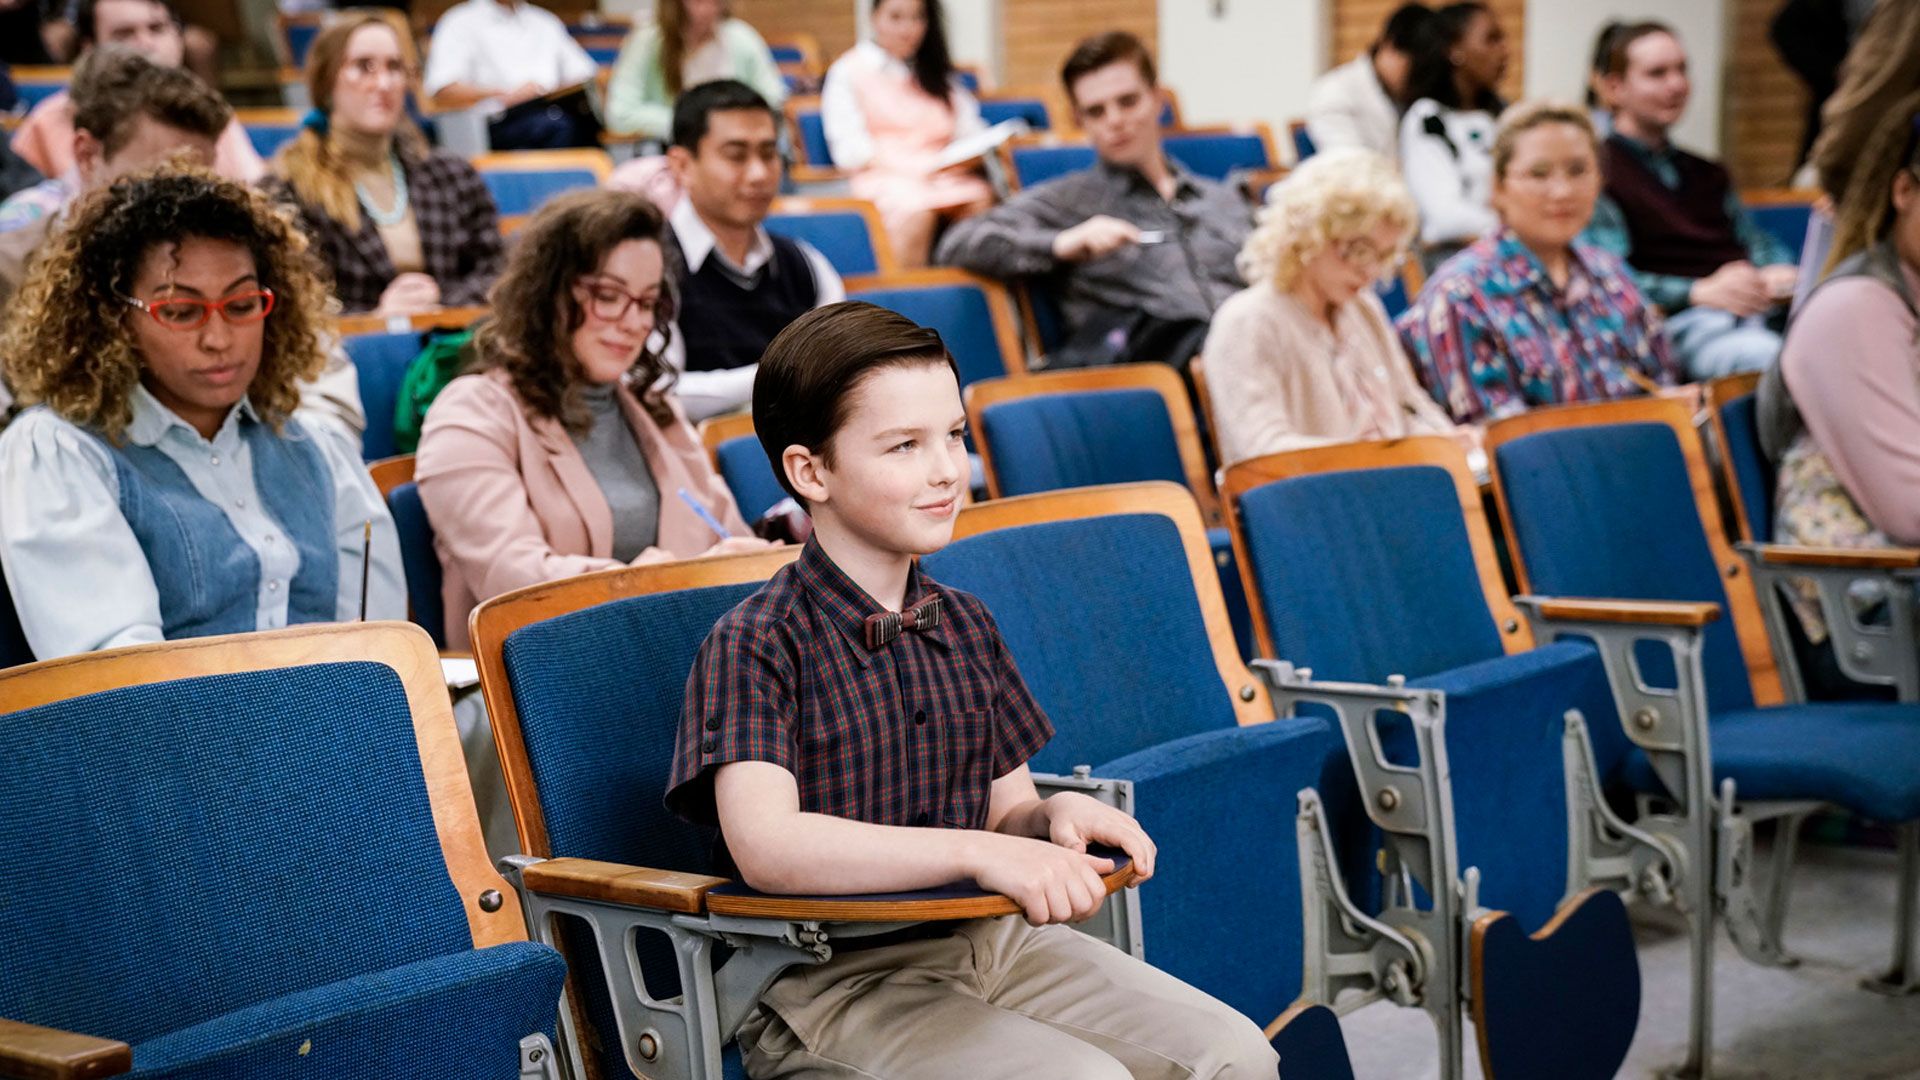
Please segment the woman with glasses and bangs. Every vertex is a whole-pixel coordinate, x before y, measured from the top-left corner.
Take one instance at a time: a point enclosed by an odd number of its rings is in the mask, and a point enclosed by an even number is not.
[[[0,564],[30,646],[39,659],[126,645],[317,622],[406,617],[404,588],[393,522],[362,464],[344,441],[310,432],[295,418],[299,381],[317,376],[328,360],[321,346],[323,289],[303,236],[257,192],[197,168],[175,167],[131,174],[85,196],[33,265],[0,330],[0,359],[25,411],[0,436]]]
[[[1419,385],[1373,285],[1400,266],[1417,227],[1418,213],[1404,184],[1388,160],[1370,151],[1342,147],[1313,156],[1273,190],[1236,262],[1249,287],[1228,299],[1214,316],[1203,353],[1221,460],[1228,464],[1279,452],[1338,443],[1454,432],[1453,423]]]
[[[477,370],[453,380],[436,398],[423,423],[415,474],[444,570],[444,604],[449,647],[465,648],[468,613],[482,600],[525,586],[608,568],[760,548],[676,400],[660,337],[672,316],[671,290],[664,276],[662,216],[644,196],[619,190],[590,190],[559,196],[537,212],[519,237],[490,299],[495,316],[476,333]]]

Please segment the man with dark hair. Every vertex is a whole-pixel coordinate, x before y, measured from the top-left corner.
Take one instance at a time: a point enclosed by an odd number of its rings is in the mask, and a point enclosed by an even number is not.
[[[766,347],[788,323],[808,310],[844,299],[844,283],[825,257],[806,242],[770,234],[764,227],[782,176],[775,114],[766,100],[742,82],[720,79],[683,92],[675,106],[668,159],[685,195],[669,215],[668,259],[678,283],[679,312],[667,346],[667,361],[683,371],[675,390],[692,420],[739,410],[749,405],[759,358]]]
[[[1309,134],[1317,150],[1352,147],[1369,150],[1398,163],[1400,115],[1408,101],[1407,88],[1415,39],[1433,12],[1421,3],[1405,3],[1391,14],[1377,40],[1360,56],[1321,75],[1310,87],[1306,118]]]
[[[1669,27],[1650,22],[1625,26],[1615,33],[1598,90],[1612,116],[1612,131],[1601,152],[1605,188],[1586,236],[1627,261],[1640,293],[1667,313],[1666,332],[1689,377],[1700,380],[1773,366],[1783,341],[1768,316],[1782,313],[1798,276],[1793,253],[1749,218],[1725,167],[1675,147],[1669,136],[1689,103],[1690,83],[1685,49]]]
[[[1028,189],[991,211],[955,224],[937,246],[936,261],[1004,279],[1054,275],[1073,334],[1066,345],[1052,353],[1055,365],[1154,360],[1184,365],[1196,351],[1216,307],[1244,285],[1234,261],[1252,226],[1251,207],[1235,189],[1191,174],[1165,153],[1158,124],[1163,105],[1150,53],[1134,35],[1114,31],[1083,40],[1065,62],[1061,76],[1077,119],[1099,157],[1094,167]]]
[[[181,68],[185,57],[185,40],[177,16],[165,0],[82,0],[77,16],[83,58],[97,46],[116,46],[136,51],[162,67]],[[34,108],[12,136],[11,149],[47,177],[68,178],[74,163],[74,108],[68,91],[53,94]],[[231,117],[218,138],[213,168],[223,176],[249,183],[264,175],[265,165],[242,127]]]

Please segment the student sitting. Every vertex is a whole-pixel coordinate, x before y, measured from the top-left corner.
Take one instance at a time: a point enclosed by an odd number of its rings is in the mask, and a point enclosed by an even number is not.
[[[79,0],[74,12],[82,50],[90,50],[97,45],[113,45],[140,52],[161,66],[180,68],[184,61],[185,45],[178,17],[165,0]],[[74,105],[64,90],[41,101],[12,134],[11,148],[46,177],[70,179],[74,163]],[[218,140],[213,168],[222,175],[249,182],[259,179],[266,169],[244,129],[231,117]]]
[[[509,109],[560,89],[592,82],[598,67],[555,13],[525,0],[463,0],[444,12],[434,26],[422,88],[441,109],[461,109],[488,103]],[[503,113],[489,123],[489,145],[495,150],[554,148],[597,145],[598,128],[576,112],[554,105]]]
[[[463,158],[429,148],[405,112],[408,72],[400,40],[389,22],[376,14],[346,15],[321,30],[309,53],[307,81],[315,108],[304,129],[277,153],[269,189],[295,204],[322,260],[332,269],[335,289],[346,312],[397,315],[482,303],[502,264],[502,244],[494,204],[485,183]]]
[[[1648,382],[1673,385],[1679,378],[1655,313],[1639,294],[1617,257],[1577,239],[1593,211],[1600,185],[1596,138],[1585,110],[1550,102],[1517,105],[1503,116],[1492,150],[1494,203],[1502,225],[1442,265],[1396,325],[1430,392],[1460,424],[1477,424],[1545,405],[1633,396]]]
[[[977,214],[992,204],[993,194],[974,162],[939,168],[935,159],[955,138],[982,128],[977,100],[957,81],[948,51],[940,0],[871,0],[872,39],[858,43],[829,67],[822,89],[822,121],[835,166],[850,172],[853,195],[876,203],[903,268],[924,267],[939,223]]]
[[[1306,118],[1309,134],[1317,151],[1347,148],[1365,149],[1398,163],[1401,113],[1408,100],[1412,55],[1426,23],[1434,13],[1421,3],[1407,3],[1392,11],[1378,38],[1362,55],[1323,74],[1310,86]]]
[[[676,332],[669,335],[665,359],[681,372],[675,391],[692,420],[740,410],[748,407],[758,359],[775,335],[802,312],[845,298],[843,281],[823,255],[806,242],[770,234],[763,226],[782,179],[776,120],[771,105],[748,86],[728,80],[704,84],[686,92],[676,104],[669,161],[685,194],[668,217],[667,249],[679,296]]]
[[[1073,364],[1152,360],[1184,365],[1198,349],[1216,307],[1244,285],[1234,261],[1253,224],[1251,209],[1238,191],[1190,173],[1164,153],[1158,121],[1162,107],[1151,56],[1135,36],[1115,31],[1079,42],[1062,69],[1062,80],[1077,117],[1099,158],[1095,167],[1030,188],[985,215],[957,224],[939,243],[938,261],[1004,279],[1059,274],[1072,340],[1059,352]]]
[[[609,130],[653,140],[669,139],[676,100],[687,90],[712,81],[734,80],[750,86],[775,109],[784,101],[787,87],[766,43],[747,22],[728,16],[723,0],[655,0],[653,23],[636,27],[622,47],[607,86],[606,117]]]
[[[416,481],[434,530],[444,574],[445,621],[450,647],[465,648],[467,614],[481,601],[516,588],[611,567],[765,547],[750,531],[670,392],[664,362],[647,347],[667,300],[660,214],[643,197],[625,192],[592,189],[557,197],[537,212],[521,235],[492,298],[494,316],[474,338],[481,371],[456,378],[441,391],[426,414],[416,458]]]
[[[1492,173],[1490,150],[1497,118],[1505,106],[1496,91],[1509,59],[1509,47],[1499,22],[1483,2],[1461,2],[1442,7],[1420,29],[1411,67],[1408,95],[1413,100],[1400,124],[1401,164],[1421,217],[1422,264],[1429,272],[1456,251],[1491,231],[1498,224],[1491,203]]]
[[[316,375],[327,361],[319,341],[326,291],[310,270],[302,239],[262,195],[199,169],[127,175],[80,200],[12,303],[0,346],[9,379],[28,409],[0,435],[0,562],[29,643],[39,659],[131,644],[338,620],[405,618],[406,604],[394,526],[356,452],[343,441],[309,430],[292,415],[300,400],[296,380]]]
[[[1326,444],[1454,432],[1454,425],[1419,384],[1372,284],[1400,263],[1418,218],[1404,185],[1385,159],[1364,150],[1339,149],[1320,152],[1296,169],[1273,194],[1239,260],[1250,286],[1221,305],[1207,338],[1205,358],[1220,460],[1226,464],[1283,451]]]
[[[914,562],[949,542],[969,476],[956,368],[938,335],[876,306],[845,302],[800,317],[770,345],[753,395],[756,432],[783,486],[810,509],[815,529],[800,557],[722,619],[702,646],[690,678],[666,804],[679,815],[720,830],[719,861],[755,888],[773,893],[896,893],[971,879],[1018,902],[1026,916],[919,925],[886,941],[838,948],[824,965],[791,969],[772,984],[737,1035],[748,1074],[754,1077],[1008,1077],[1274,1078],[1277,1058],[1253,1022],[1169,975],[1061,924],[1091,917],[1105,899],[1101,878],[1114,864],[1085,850],[1100,843],[1123,849],[1144,876],[1152,873],[1156,849],[1132,817],[1076,792],[1039,799],[1026,762],[1053,734],[980,600],[927,579]]]
[[[1613,130],[1603,146],[1605,193],[1589,232],[1590,241],[1625,259],[1642,294],[1667,314],[1666,333],[1684,370],[1695,380],[1770,368],[1778,357],[1781,340],[1767,324],[1768,313],[1791,296],[1798,272],[1791,252],[1747,216],[1726,168],[1673,146],[1670,136],[1691,96],[1685,50],[1670,29],[1655,22],[1624,27],[1614,37],[1600,92],[1613,117]]]

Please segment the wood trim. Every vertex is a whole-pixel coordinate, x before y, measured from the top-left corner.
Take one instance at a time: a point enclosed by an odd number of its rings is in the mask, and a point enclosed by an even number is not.
[[[1766,187],[1744,188],[1737,193],[1742,205],[1748,208],[1756,208],[1786,206],[1804,206],[1811,207],[1825,197],[1824,192],[1816,188]]]
[[[759,551],[600,571],[514,590],[479,604],[469,616],[470,641],[523,852],[547,859],[552,853],[504,660],[503,645],[508,636],[520,627],[606,602],[653,593],[715,585],[763,581],[799,555],[799,546],[785,546]]]
[[[1722,418],[1722,409],[1733,401],[1756,392],[1761,376],[1757,371],[1715,378],[1704,385],[1707,408],[1707,421],[1719,453],[1719,476],[1731,506],[1734,527],[1731,533],[1737,540],[1754,541],[1748,522],[1748,514],[1731,454],[1731,443]]]
[[[294,125],[300,123],[306,114],[301,111],[284,107],[248,107],[232,109],[233,117],[244,128],[251,125]]]
[[[717,473],[720,467],[718,452],[723,444],[735,438],[755,433],[752,414],[749,410],[708,418],[699,423],[697,430],[710,462]]]
[[[1860,569],[1906,570],[1920,568],[1920,548],[1880,548],[1858,549],[1769,544],[1756,546],[1755,551],[1760,561],[1771,565]]]
[[[490,307],[466,307],[444,308],[408,316],[385,316],[370,314],[349,315],[334,317],[332,327],[338,335],[345,337],[363,334],[415,331],[422,332],[435,329],[464,329],[491,313]]]
[[[1187,377],[1192,385],[1200,422],[1204,427],[1208,442],[1218,452],[1220,441],[1202,355],[1196,355],[1188,362]],[[1224,523],[1224,508],[1218,508],[1219,518],[1209,518]]]
[[[776,49],[791,48],[801,52],[801,60],[797,65],[790,62],[780,64],[781,71],[816,78],[822,77],[824,71],[821,48],[816,36],[810,33],[794,32],[767,36],[764,40],[771,52]]]
[[[705,896],[710,889],[727,883],[729,878],[653,869],[579,858],[561,858],[537,862],[523,870],[522,883],[535,892],[695,915],[705,910]]]
[[[1245,666],[1233,636],[1213,555],[1193,494],[1178,485],[1163,481],[1068,489],[988,501],[961,509],[952,538],[957,540],[1003,528],[1121,514],[1158,514],[1172,519],[1179,532],[1218,672],[1233,704],[1238,723],[1245,725],[1272,720],[1273,707],[1265,685]]]
[[[858,293],[870,290],[933,286],[970,285],[981,290],[985,296],[1004,368],[1009,375],[1023,374],[1026,370],[1016,325],[1013,303],[1005,285],[991,279],[953,268],[926,268],[881,275],[863,275],[845,279],[845,289],[849,299],[859,299]]]
[[[1037,372],[981,381],[967,387],[964,396],[968,422],[976,436],[976,446],[983,460],[989,496],[998,499],[1002,494],[988,441],[981,436],[984,411],[1001,402],[1051,394],[1091,392],[1120,389],[1145,389],[1157,393],[1166,405],[1186,481],[1209,525],[1222,522],[1217,495],[1208,472],[1192,405],[1179,374],[1165,364],[1139,363],[1103,367]]]
[[[490,173],[530,172],[568,169],[584,169],[594,173],[597,183],[604,184],[613,169],[611,157],[606,150],[592,148],[498,151],[477,155],[470,161],[475,170],[483,174]]]
[[[10,67],[10,79],[17,86],[22,83],[44,84],[57,83],[62,85],[71,84],[73,67],[69,65],[22,65]]]
[[[132,1069],[132,1050],[126,1043],[0,1018],[0,1073],[25,1080],[83,1080],[124,1074]]]
[[[869,200],[847,197],[825,196],[782,196],[774,201],[771,212],[777,214],[802,215],[814,213],[838,213],[851,212],[859,214],[864,220],[873,243],[877,273],[882,276],[890,276],[899,273],[895,251],[889,234],[876,206]]]
[[[1689,482],[1710,551],[1719,569],[1737,639],[1748,669],[1755,705],[1776,705],[1786,700],[1753,580],[1729,545],[1700,436],[1691,423],[1686,405],[1665,397],[1644,397],[1619,401],[1540,408],[1493,423],[1486,429],[1485,444],[1492,468],[1493,487],[1517,581],[1523,593],[1533,591],[1512,520],[1512,513],[1497,464],[1499,447],[1534,433],[1603,425],[1651,422],[1666,425],[1673,431],[1686,464]]]
[[[1263,656],[1276,657],[1237,504],[1242,494],[1273,481],[1340,471],[1431,465],[1445,470],[1452,479],[1483,595],[1508,655],[1533,649],[1532,634],[1506,590],[1480,490],[1463,451],[1451,438],[1436,435],[1320,447],[1264,456],[1239,462],[1225,470],[1221,486],[1222,501],[1250,608],[1258,646]]]
[[[1537,610],[1543,618],[1555,620],[1639,625],[1701,627],[1721,618],[1720,605],[1708,602],[1682,602],[1596,599],[1553,597],[1538,599]]]
[[[518,896],[492,866],[485,849],[463,753],[434,645],[422,629],[402,621],[303,625],[279,630],[179,640],[71,656],[0,671],[0,696],[11,709],[26,709],[86,694],[200,676],[266,671],[305,665],[370,661],[391,667],[402,682],[410,710],[430,804],[448,874],[463,904],[475,949],[527,938]],[[495,911],[482,910],[479,897],[491,891],[501,900]]]
[[[896,897],[791,897],[756,893],[711,892],[706,895],[707,911],[719,915],[799,921],[880,922],[913,922],[946,921],[1019,915],[1024,910],[1017,902],[1001,894],[981,890],[977,894],[933,899],[900,899]],[[1139,876],[1130,861],[1122,860],[1115,870],[1101,878],[1108,896],[1134,883]]]
[[[367,470],[384,501],[397,486],[414,481],[415,456],[410,453],[378,460],[367,465]]]

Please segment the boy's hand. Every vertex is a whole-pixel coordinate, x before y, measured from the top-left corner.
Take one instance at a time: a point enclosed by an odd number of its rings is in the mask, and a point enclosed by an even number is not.
[[[1121,848],[1131,859],[1139,882],[1152,877],[1157,848],[1133,816],[1078,792],[1062,792],[1050,796],[1043,804],[1047,817],[1049,837],[1054,845],[1084,853],[1091,843]]]
[[[1007,896],[1021,906],[1030,925],[1084,921],[1096,913],[1107,895],[1102,877],[1116,867],[1112,859],[1093,856],[1040,840],[994,833],[981,833],[977,867],[973,875],[980,887]]]

